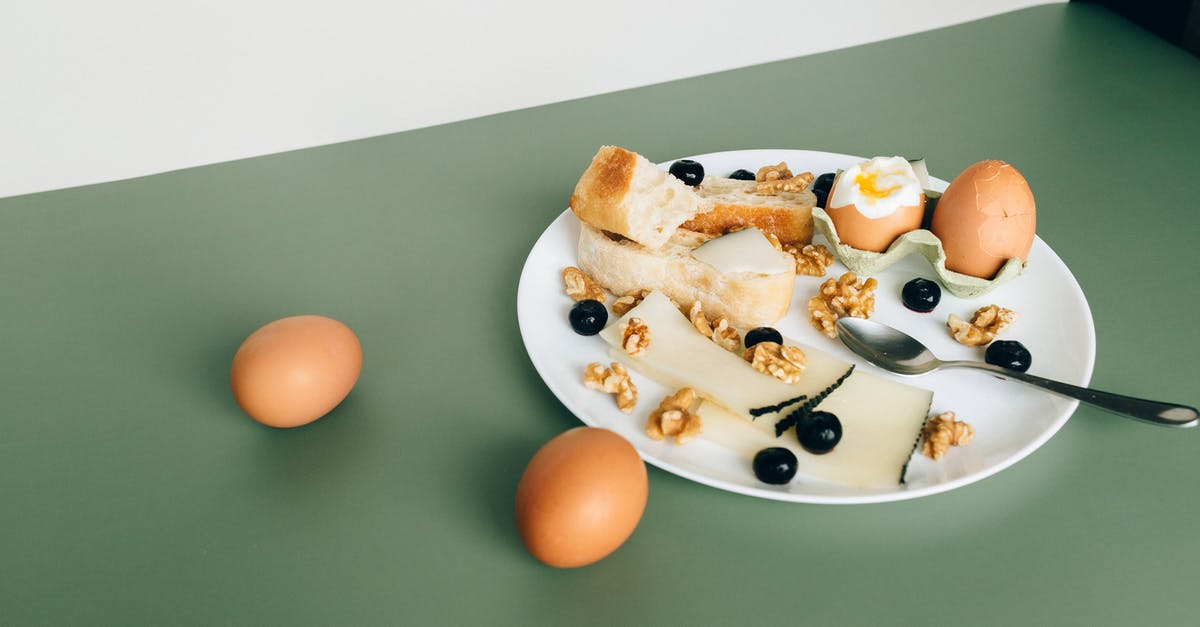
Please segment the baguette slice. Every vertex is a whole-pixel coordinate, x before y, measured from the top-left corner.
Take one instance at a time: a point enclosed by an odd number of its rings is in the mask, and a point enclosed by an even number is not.
[[[653,250],[620,236],[602,231],[585,223],[581,225],[578,253],[579,268],[613,294],[622,295],[644,290],[658,290],[684,308],[698,300],[710,320],[721,315],[726,316],[731,326],[743,329],[772,325],[785,315],[789,307],[795,281],[795,264],[790,255],[776,250],[762,237],[761,246],[746,257],[766,258],[771,262],[763,266],[768,272],[748,270],[727,271],[696,258],[692,252],[710,238],[702,234],[679,229],[661,248]]]
[[[604,231],[618,234],[651,249],[663,247],[681,224],[705,208],[699,195],[684,183],[637,153],[615,146],[602,146],[578,182],[570,201],[570,208],[582,222]]]
[[[602,146],[578,182],[570,201],[570,208],[581,221],[602,230],[618,234],[653,249],[662,247],[678,227],[714,236],[742,228],[757,227],[765,233],[773,234],[784,244],[808,244],[813,234],[812,209],[816,203],[816,196],[809,189],[799,193],[781,192],[776,195],[760,195],[756,193],[756,182],[707,176],[699,187],[692,188],[637,153],[615,146]]]
[[[812,210],[816,203],[816,196],[808,189],[797,193],[781,192],[776,195],[760,195],[755,192],[757,184],[753,181],[746,181],[708,176],[696,190],[703,200],[706,210],[682,224],[681,228],[717,236],[738,228],[756,227],[765,233],[773,234],[784,244],[806,245],[811,242],[813,231]]]

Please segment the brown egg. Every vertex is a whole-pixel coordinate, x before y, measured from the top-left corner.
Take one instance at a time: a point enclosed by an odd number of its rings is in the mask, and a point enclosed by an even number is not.
[[[842,242],[857,249],[878,252],[884,252],[896,238],[905,233],[920,228],[923,216],[923,210],[925,199],[922,193],[919,203],[898,209],[891,215],[879,218],[869,218],[861,214],[854,204],[826,209],[837,230],[837,235]]]
[[[986,160],[971,165],[952,181],[935,208],[930,229],[941,241],[947,257],[946,267],[956,272],[987,279],[995,275],[1007,259],[1014,257],[1026,260],[1035,236],[1036,216],[1033,194],[1023,176],[1011,165],[999,160]]]
[[[924,213],[925,198],[920,181],[908,160],[902,157],[884,157],[880,156],[851,166],[838,175],[828,195],[826,212],[836,228],[839,239],[845,244],[861,250],[883,252],[902,234],[920,228]]]
[[[578,427],[558,435],[542,447],[531,459],[518,485],[515,508],[516,525],[524,545],[535,558],[551,566],[566,568],[588,565],[605,557],[617,549],[634,531],[644,511],[648,493],[647,472],[632,444],[612,431],[589,427]]]
[[[315,315],[300,315],[276,320],[258,329],[243,342],[234,357],[230,373],[230,383],[236,401],[245,412],[260,423],[275,427],[295,427],[309,423],[323,416],[339,404],[355,385],[362,368],[362,349],[357,337],[349,328],[337,320]]]

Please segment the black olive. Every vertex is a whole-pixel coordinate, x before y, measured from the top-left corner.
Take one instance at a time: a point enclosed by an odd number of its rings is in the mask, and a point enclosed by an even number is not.
[[[839,443],[842,435],[842,426],[837,416],[829,412],[817,411],[808,414],[800,419],[796,427],[797,435],[800,444],[804,450],[817,455],[828,453]]]
[[[906,283],[902,289],[902,302],[908,309],[918,312],[926,313],[931,311],[940,303],[941,289],[936,282],[922,278],[916,278]]]
[[[756,478],[765,483],[779,485],[788,483],[796,474],[798,460],[792,451],[783,447],[772,447],[758,451],[753,460],[753,468]]]
[[[745,348],[750,348],[759,343],[766,341],[774,342],[779,344],[783,344],[783,338],[779,331],[771,327],[758,327],[747,332],[744,338],[744,344]]]
[[[690,186],[697,186],[701,184],[704,178],[705,174],[703,165],[693,160],[688,159],[684,159],[673,162],[669,169],[669,173]]]
[[[811,190],[817,198],[817,206],[825,208],[829,194],[831,190],[836,177],[836,173],[831,172],[822,174],[815,179],[811,186]]]
[[[1020,372],[1026,372],[1031,365],[1031,354],[1027,348],[1018,341],[1006,340],[998,340],[991,343],[985,351],[985,362]]]
[[[576,333],[587,336],[594,335],[603,329],[608,320],[608,313],[603,303],[596,300],[587,299],[576,302],[569,312],[569,319],[572,327]]]
[[[737,180],[750,181],[756,180],[756,176],[755,173],[745,169],[738,169],[731,173],[728,178]]]

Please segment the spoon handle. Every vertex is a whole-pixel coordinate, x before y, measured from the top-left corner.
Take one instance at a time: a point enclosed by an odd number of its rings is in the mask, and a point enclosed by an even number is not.
[[[943,367],[969,367],[988,371],[1003,378],[1017,380],[1097,407],[1119,415],[1159,425],[1179,427],[1192,427],[1198,425],[1198,414],[1195,408],[1182,405],[1152,401],[1085,388],[1012,370],[984,362],[966,361],[943,362]]]

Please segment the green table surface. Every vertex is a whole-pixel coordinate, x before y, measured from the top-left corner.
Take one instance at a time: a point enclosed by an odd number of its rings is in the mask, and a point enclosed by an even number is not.
[[[1137,424],[1083,406],[1045,447],[997,476],[951,492],[907,502],[864,506],[796,505],[726,493],[649,468],[649,504],[635,535],[611,557],[584,569],[556,571],[530,558],[516,536],[512,503],[521,470],[541,443],[579,423],[540,382],[517,331],[515,292],[521,265],[541,230],[563,210],[576,179],[600,144],[628,145],[655,160],[728,149],[786,146],[848,153],[924,155],[943,177],[987,156],[1017,163],[1038,195],[1038,233],[1070,266],[1093,308],[1098,344],[1094,387],[1197,405],[1196,250],[1200,227],[1200,61],[1099,8],[1056,4],[874,44],[404,133],[112,183],[0,200],[0,624],[34,624],[763,624],[1142,625],[1196,624],[1200,554],[1200,433]],[[266,321],[298,313],[322,313],[349,323],[365,346],[365,366],[356,390],[331,415],[302,429],[274,430],[250,421],[235,404],[226,383],[231,357],[243,337]]]

